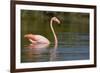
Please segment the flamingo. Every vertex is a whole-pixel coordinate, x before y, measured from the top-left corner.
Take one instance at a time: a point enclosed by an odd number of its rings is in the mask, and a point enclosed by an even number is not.
[[[44,48],[48,47],[50,45],[50,41],[48,39],[41,35],[27,34],[23,36],[25,37],[24,38],[28,39],[31,43],[27,48],[33,48],[37,49]],[[57,48],[58,44],[58,40],[55,32],[53,26],[53,22],[58,22],[56,23],[60,24],[60,20],[56,17],[52,17],[50,21],[50,27],[54,37],[54,44],[55,42],[54,48]]]

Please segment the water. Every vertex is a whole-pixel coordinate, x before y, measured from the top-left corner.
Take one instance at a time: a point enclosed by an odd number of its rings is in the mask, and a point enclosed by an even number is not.
[[[64,61],[79,60],[85,60],[89,59],[89,34],[87,33],[78,33],[72,32],[74,33],[70,32],[64,32],[62,33],[57,33],[58,41],[58,48],[54,49],[53,46],[54,46],[54,42],[51,42],[50,46],[48,48],[40,49],[35,49],[23,48],[21,51],[21,56],[22,54],[21,58],[21,62],[41,62],[56,61]]]

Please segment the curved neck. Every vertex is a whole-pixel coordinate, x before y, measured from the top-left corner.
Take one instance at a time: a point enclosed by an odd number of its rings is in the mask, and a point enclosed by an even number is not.
[[[57,36],[56,35],[52,25],[53,21],[51,18],[50,22],[50,26],[54,36],[54,41],[55,43],[54,48],[57,48],[58,44]]]

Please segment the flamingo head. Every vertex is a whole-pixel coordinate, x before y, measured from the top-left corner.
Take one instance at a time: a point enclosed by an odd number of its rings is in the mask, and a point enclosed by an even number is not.
[[[52,21],[54,21],[58,23],[59,24],[60,24],[60,20],[56,17],[52,17],[51,20]]]

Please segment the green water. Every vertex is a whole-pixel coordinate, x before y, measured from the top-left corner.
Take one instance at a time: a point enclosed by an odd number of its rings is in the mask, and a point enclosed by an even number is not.
[[[59,26],[57,23],[53,23],[53,26],[56,33],[58,37],[59,43],[58,43],[59,45],[57,50],[58,52],[65,51],[67,54],[66,56],[64,52],[62,55],[57,56],[57,57],[62,59],[57,59],[58,61],[62,60],[60,61],[67,60],[79,60],[80,58],[79,56],[81,52],[85,50],[86,51],[82,54],[85,54],[85,56],[82,55],[81,58],[82,56],[84,57],[80,59],[89,59],[89,14],[87,13],[64,12],[60,12],[44,11],[39,11],[25,10],[21,10],[21,61],[24,62],[32,62],[49,61],[50,59],[50,51],[53,48],[54,44],[54,38],[52,32],[50,28],[50,21],[51,17],[56,16],[61,22]],[[47,48],[51,48],[51,49],[47,49],[46,52],[41,53],[43,54],[34,54],[34,49],[33,52],[29,52],[32,51],[31,49],[30,51],[27,47],[27,49],[23,46],[29,44],[30,42],[26,39],[24,37],[25,34],[29,34],[29,33],[42,35],[43,36],[47,38],[51,43],[49,47]],[[75,54],[78,56],[74,57],[72,54],[68,54],[69,51],[68,48],[70,48],[70,52],[72,52],[76,53],[74,52],[78,51],[78,54]],[[79,43],[82,43],[81,46],[82,44],[81,48]],[[66,57],[70,55],[70,56],[72,58]],[[31,59],[29,55],[31,54]],[[75,50],[73,51],[73,49],[76,49],[76,51]],[[81,50],[79,49],[80,47],[81,49]],[[79,40],[77,39],[80,38]],[[64,34],[65,32],[65,36]],[[84,37],[85,36],[87,37]],[[83,39],[84,38],[86,39]],[[62,48],[64,49],[61,49]],[[36,59],[38,60],[35,60]]]

